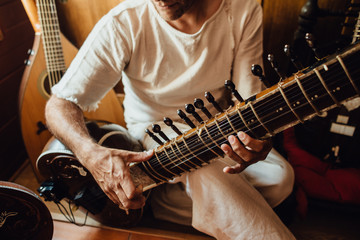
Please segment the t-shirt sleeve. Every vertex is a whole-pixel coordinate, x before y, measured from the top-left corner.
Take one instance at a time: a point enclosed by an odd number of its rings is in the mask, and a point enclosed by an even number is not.
[[[52,93],[58,97],[66,99],[75,103],[82,109],[86,111],[91,111],[96,109],[101,99],[105,96],[108,91],[114,87],[121,78],[122,71],[130,59],[131,45],[129,39],[129,33],[121,22],[110,14],[108,14],[99,21],[91,32],[61,80],[52,89]]]
[[[261,81],[251,73],[251,68],[252,64],[258,64],[263,67],[262,53],[263,55],[263,32],[262,19],[263,15],[261,6],[257,3],[252,5],[248,12],[240,19],[238,23],[233,23],[239,28],[234,30],[240,33],[239,42],[235,44],[235,54],[233,66],[233,80],[241,96],[245,99],[260,92],[263,88]]]

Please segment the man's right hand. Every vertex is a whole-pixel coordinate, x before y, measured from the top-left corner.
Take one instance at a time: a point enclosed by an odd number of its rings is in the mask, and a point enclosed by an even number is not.
[[[84,121],[84,117],[81,109],[74,103],[64,99],[52,95],[48,101],[45,111],[48,129],[52,132],[52,134],[70,149],[77,157],[82,165],[88,169],[100,187],[111,200],[116,204],[125,209],[136,209],[142,207],[146,201],[142,195],[142,189],[137,189],[131,178],[129,168],[130,163],[149,160],[153,153],[153,151],[146,153],[133,152],[103,147],[94,142],[92,138],[89,134]]]
[[[143,207],[145,203],[145,198],[142,194],[142,189],[135,186],[129,171],[131,162],[139,162],[149,160],[153,154],[152,150],[148,152],[134,152],[122,150],[103,147],[95,143],[87,153],[85,159],[80,160],[90,172],[100,187],[111,200],[121,208],[126,209],[137,209]]]

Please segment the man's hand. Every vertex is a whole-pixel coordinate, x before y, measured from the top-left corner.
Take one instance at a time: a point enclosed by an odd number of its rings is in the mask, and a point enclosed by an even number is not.
[[[97,145],[92,149],[88,156],[92,156],[84,161],[83,161],[90,172],[98,184],[107,196],[116,204],[121,208],[126,209],[137,209],[143,207],[145,203],[145,198],[142,194],[142,189],[137,188],[133,182],[129,171],[130,167],[129,166],[131,162],[137,162],[149,160],[153,153],[153,151],[145,152],[134,152],[108,148]]]
[[[252,138],[244,132],[240,132],[237,134],[238,138],[232,135],[228,137],[228,139],[230,146],[226,144],[222,144],[221,148],[227,156],[228,156],[232,159],[238,163],[231,167],[226,167],[222,170],[227,173],[232,173],[232,174],[241,172],[248,166],[266,158],[272,147],[271,141],[267,140],[257,140]],[[240,140],[239,142],[238,137]]]

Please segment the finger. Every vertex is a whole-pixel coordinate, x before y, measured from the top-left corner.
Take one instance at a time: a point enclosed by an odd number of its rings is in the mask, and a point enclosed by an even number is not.
[[[226,155],[235,161],[241,164],[245,163],[244,162],[244,158],[243,160],[234,150],[236,149],[232,148],[235,143],[234,144],[233,140],[229,139],[230,140],[228,141],[233,143],[232,147],[226,144],[223,144],[220,146],[222,150],[223,150]],[[237,143],[241,145],[239,142]],[[244,150],[246,151],[245,148]],[[237,151],[239,151],[238,149]]]
[[[240,131],[237,135],[241,142],[249,149],[253,151],[258,152],[262,151],[271,147],[271,145],[268,141],[258,140],[251,137],[247,134],[244,132]]]
[[[126,155],[124,156],[128,163],[129,162],[140,162],[149,160],[153,155],[154,153],[153,149],[145,152],[139,152],[123,151],[122,155]]]
[[[228,138],[229,144],[230,142],[231,147],[230,149],[226,148],[227,153],[226,154],[231,158],[239,163],[243,163],[251,160],[252,154],[235,136],[230,135]]]
[[[141,193],[137,192],[138,193],[137,197],[135,197],[131,199],[128,198],[122,188],[120,186],[115,192],[117,196],[120,200],[121,204],[119,206],[120,208],[127,209],[137,209],[143,207],[145,203],[145,198]]]

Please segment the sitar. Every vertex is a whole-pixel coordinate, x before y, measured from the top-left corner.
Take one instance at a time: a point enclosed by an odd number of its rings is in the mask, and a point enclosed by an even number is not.
[[[224,154],[220,147],[224,143],[228,143],[227,138],[242,130],[257,139],[267,139],[290,127],[306,121],[316,116],[322,116],[327,111],[340,105],[344,102],[360,96],[360,43],[355,43],[338,52],[319,61],[315,64],[296,73],[290,77],[246,100],[238,103],[232,107],[184,133],[158,146],[154,151],[154,155],[149,161],[132,164],[130,170],[135,184],[142,186],[144,192],[175,178],[187,172],[192,171],[207,165]],[[40,172],[51,181],[66,187],[61,196],[76,200],[80,192],[90,191],[96,184],[90,173],[82,166],[72,152],[55,139],[47,145],[37,161],[37,166]],[[129,223],[128,215],[122,213],[123,219],[114,217],[104,212],[108,205],[99,204],[99,200],[107,197],[99,189],[91,194],[88,201],[79,201],[78,204],[95,213],[94,217],[102,223],[123,226]],[[108,131],[104,129],[100,131],[100,136],[94,137],[99,143],[105,146],[116,148],[117,128]],[[56,195],[57,191],[56,187],[51,187],[43,191],[43,195]],[[123,211],[116,206],[117,211]],[[95,202],[98,207],[94,210]],[[85,202],[89,206],[81,205]],[[107,203],[112,204],[108,199]]]
[[[35,33],[35,37],[32,49],[29,50],[29,58],[26,62],[27,65],[24,72],[21,84],[19,96],[19,110],[23,140],[30,160],[37,176],[40,180],[43,177],[37,172],[36,165],[36,160],[51,136],[50,132],[47,130],[44,115],[45,104],[51,94],[50,90],[52,86],[58,83],[78,51],[70,41],[61,33],[56,8],[55,0],[36,0],[36,5],[34,0],[22,0],[23,5],[33,26]],[[125,125],[123,118],[123,110],[116,96],[115,92],[112,89],[101,102],[97,111],[84,113],[86,118],[115,123]]]

